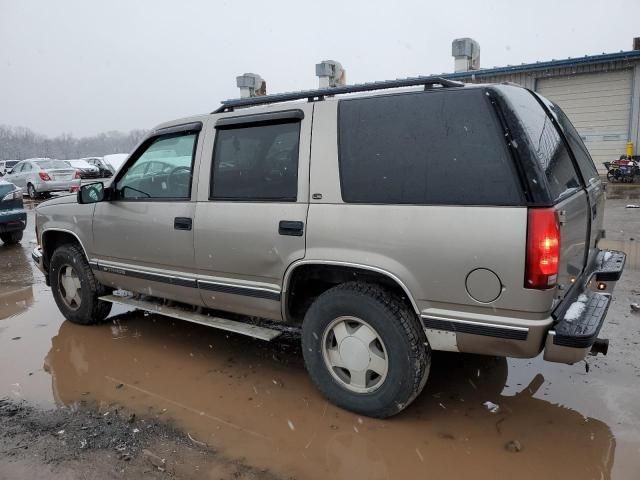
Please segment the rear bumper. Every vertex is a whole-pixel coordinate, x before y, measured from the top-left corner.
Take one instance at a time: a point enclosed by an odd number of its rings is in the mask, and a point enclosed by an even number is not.
[[[44,192],[54,192],[69,191],[73,187],[79,187],[81,183],[81,179],[71,179],[73,180],[51,181],[42,181],[38,183],[35,187],[37,192],[41,193]]]
[[[572,364],[582,360],[588,355],[597,339],[601,329],[604,324],[612,298],[611,294],[616,283],[621,278],[627,256],[622,252],[612,251],[600,251],[589,266],[570,293],[563,300],[554,312],[553,316],[555,320],[546,337],[544,353],[544,359],[553,362]]]
[[[21,210],[14,210],[4,211],[0,210],[0,233],[4,233],[16,231],[23,231],[26,227],[27,219],[27,215],[24,210],[20,209]]]

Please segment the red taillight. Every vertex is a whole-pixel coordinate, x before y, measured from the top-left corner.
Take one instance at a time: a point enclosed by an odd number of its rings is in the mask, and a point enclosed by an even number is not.
[[[76,170],[74,175],[74,179],[81,179],[80,171]]]
[[[527,252],[526,257],[525,288],[536,289],[547,289],[556,285],[558,275],[560,248],[560,229],[558,219],[554,209],[537,209],[533,208],[528,210]]]
[[[51,179],[47,172],[45,171],[39,171],[39,177],[44,181],[50,181]]]

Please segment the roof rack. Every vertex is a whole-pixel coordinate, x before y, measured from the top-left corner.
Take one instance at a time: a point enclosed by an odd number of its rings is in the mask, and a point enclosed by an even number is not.
[[[227,111],[233,111],[234,108],[269,104],[301,99],[307,99],[310,101],[323,100],[325,96],[331,96],[341,94],[361,92],[423,85],[426,89],[436,85],[447,88],[454,87],[463,87],[463,83],[435,76],[418,77],[375,82],[320,89],[301,91],[253,97],[225,100],[221,102],[223,105],[211,113],[221,113]]]

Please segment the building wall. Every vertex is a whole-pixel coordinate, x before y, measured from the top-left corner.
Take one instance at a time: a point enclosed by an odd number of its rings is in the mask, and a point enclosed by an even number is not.
[[[630,84],[631,92],[628,109],[629,113],[627,132],[628,140],[634,142],[635,154],[640,154],[640,61],[619,60],[618,61],[551,68],[532,69],[527,71],[511,72],[489,75],[478,73],[471,73],[463,78],[457,77],[456,80],[473,83],[498,83],[507,82],[516,83],[537,92],[541,79],[562,77],[575,78],[578,83],[581,74],[590,74],[606,73],[614,71],[629,70],[633,71]],[[586,123],[581,119],[575,118],[579,113],[576,111],[567,113],[576,124],[581,124],[582,128],[578,127],[578,131],[582,134],[589,135],[589,128],[585,128]],[[592,141],[593,150],[592,155],[597,158],[596,162],[601,164],[603,153],[602,147],[595,147],[596,141]],[[604,96],[606,95],[608,75],[603,75],[603,82],[600,83]],[[617,148],[621,148],[622,142],[618,142]],[[562,102],[559,98],[558,103],[562,108]],[[624,149],[618,153],[620,155],[625,153]],[[602,165],[598,165],[599,169],[603,169]]]

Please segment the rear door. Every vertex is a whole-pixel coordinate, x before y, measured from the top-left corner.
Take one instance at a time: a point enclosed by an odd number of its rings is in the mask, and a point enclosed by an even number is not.
[[[558,299],[564,297],[578,276],[583,272],[587,259],[591,213],[588,194],[583,186],[581,177],[575,166],[569,150],[552,118],[545,110],[534,93],[522,88],[510,87],[503,87],[503,91],[508,92],[508,98],[526,134],[526,140],[542,171],[544,181],[552,203],[557,213],[560,225],[560,254],[558,276]]]
[[[293,109],[271,108],[264,113],[247,115],[242,112],[231,116],[215,117],[208,127],[207,138],[216,140],[204,149],[203,158],[195,222],[195,261],[200,273],[198,284],[202,293],[203,302],[211,308],[278,320],[282,318],[280,301],[284,274],[291,263],[305,256],[306,221],[309,202],[309,162],[311,127],[313,104],[302,104]]]

